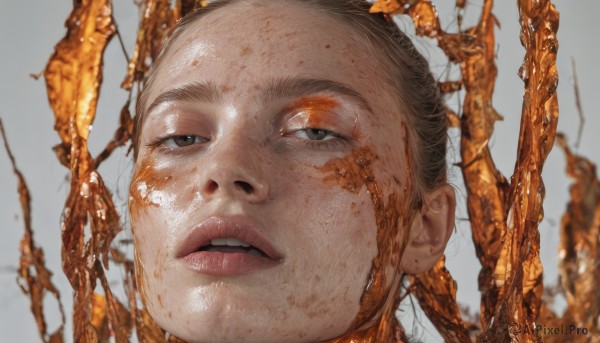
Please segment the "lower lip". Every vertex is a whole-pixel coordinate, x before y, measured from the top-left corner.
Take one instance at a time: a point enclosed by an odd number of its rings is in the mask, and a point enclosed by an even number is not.
[[[193,271],[207,275],[220,276],[234,276],[248,274],[257,271],[273,267],[280,263],[280,261],[265,257],[256,256],[245,253],[232,253],[216,252],[198,251],[187,255],[182,258]]]

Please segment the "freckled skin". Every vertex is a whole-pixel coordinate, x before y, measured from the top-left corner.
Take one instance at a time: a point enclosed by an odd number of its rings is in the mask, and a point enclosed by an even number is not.
[[[353,330],[368,318],[380,315],[361,300],[366,291],[375,304],[381,304],[393,285],[404,229],[398,229],[388,245],[377,241],[379,218],[394,217],[384,212],[403,200],[409,178],[404,143],[399,137],[403,120],[378,62],[371,53],[372,47],[351,29],[323,14],[300,4],[266,5],[258,10],[249,3],[242,2],[215,11],[191,26],[177,39],[163,61],[147,98],[151,103],[160,93],[191,82],[212,81],[223,91],[223,102],[218,104],[191,103],[153,112],[146,120],[141,131],[141,145],[130,190],[130,209],[135,241],[138,282],[143,301],[153,318],[167,331],[190,342],[314,342],[353,336]],[[279,133],[286,126],[274,119],[280,111],[297,103],[298,99],[275,99],[273,103],[256,106],[256,96],[270,80],[298,76],[305,78],[325,78],[351,86],[366,99],[373,110],[373,115],[346,98],[335,98],[340,105],[331,110],[347,114],[352,123],[350,133],[354,145],[374,153],[369,180],[345,180],[323,167],[354,155],[350,147],[317,150]],[[261,231],[284,256],[283,262],[275,267],[236,277],[213,277],[192,272],[176,257],[177,246],[193,227],[214,214],[225,215],[245,214],[256,221]],[[213,135],[207,147],[188,149],[186,154],[172,155],[147,145],[165,132],[165,122],[173,112],[204,119],[201,125],[186,125],[179,134],[206,136]],[[240,179],[265,192],[250,195],[232,186]],[[378,282],[376,291],[366,290],[366,283],[376,269]],[[381,207],[376,206],[373,195],[376,185]],[[358,157],[351,168],[358,168],[365,161]]]
[[[240,56],[242,57],[251,55],[253,51],[251,47],[247,45],[242,48],[240,52]]]

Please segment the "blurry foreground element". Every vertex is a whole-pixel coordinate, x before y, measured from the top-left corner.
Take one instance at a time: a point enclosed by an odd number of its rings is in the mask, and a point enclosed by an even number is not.
[[[574,181],[570,188],[570,201],[567,206],[567,210],[562,219],[561,228],[561,243],[559,249],[561,280],[568,306],[563,316],[563,322],[571,323],[580,328],[587,328],[593,338],[600,342],[600,292],[598,288],[600,284],[600,183],[595,165],[584,157],[573,154],[567,145],[564,135],[558,134],[558,143],[566,155],[567,173]]]
[[[10,149],[3,125],[0,119],[0,134],[3,140],[5,149],[11,162],[14,174],[18,177],[18,190],[20,203],[23,213],[25,231],[20,243],[20,250],[21,254],[17,280],[22,291],[29,297],[31,311],[35,318],[39,334],[42,342],[47,343],[62,343],[65,318],[64,310],[60,298],[59,290],[55,287],[51,280],[52,272],[46,268],[45,263],[44,250],[40,247],[36,246],[33,236],[30,193],[23,175],[17,167],[15,159]],[[57,301],[61,317],[61,325],[53,332],[48,334],[44,313],[44,299],[48,291]]]
[[[449,33],[442,30],[433,2],[423,0],[378,0],[371,6],[371,12],[383,12],[391,19],[391,15],[408,15],[413,21],[418,35],[434,38],[451,62],[460,66],[462,80],[447,80],[439,84],[441,93],[450,94],[464,89],[463,108],[447,110],[449,126],[461,128],[461,166],[468,194],[467,203],[477,256],[482,266],[478,285],[482,293],[479,323],[464,321],[456,297],[457,284],[445,267],[443,257],[430,272],[408,278],[408,291],[417,298],[423,310],[447,342],[542,342],[542,336],[537,329],[540,324],[547,326],[573,325],[576,329],[587,330],[585,335],[569,335],[569,341],[600,341],[600,293],[596,289],[600,281],[600,186],[594,165],[581,157],[573,155],[559,134],[559,143],[567,155],[568,174],[576,180],[571,187],[571,200],[562,223],[560,248],[562,283],[568,306],[563,318],[552,312],[542,298],[542,271],[538,225],[543,218],[542,203],[545,192],[541,174],[544,162],[554,142],[558,111],[556,89],[558,78],[556,66],[558,14],[549,0],[517,0],[525,58],[519,73],[525,84],[524,98],[516,163],[510,182],[497,170],[488,145],[496,121],[502,119],[491,104],[497,72],[494,31],[497,21],[492,12],[493,0],[485,0],[477,26],[463,30],[460,26],[467,1],[456,0],[458,32]],[[139,342],[182,342],[159,328],[146,310],[139,306],[133,262],[110,243],[121,230],[119,214],[97,168],[114,150],[131,140],[133,125],[130,110],[134,90],[139,95],[147,72],[157,56],[161,40],[178,19],[205,1],[183,0],[135,0],[141,14],[135,48],[129,62],[127,74],[121,85],[130,95],[119,116],[119,128],[99,157],[93,158],[87,148],[87,141],[94,118],[102,79],[103,55],[108,42],[119,33],[113,17],[111,0],[77,0],[66,23],[67,34],[57,45],[44,73],[49,101],[55,116],[55,126],[61,141],[54,149],[60,162],[71,171],[70,192],[66,200],[62,222],[62,251],[63,269],[73,289],[73,338],[75,342],[129,342],[134,332]],[[29,193],[5,141],[13,169],[19,180],[19,193],[25,221],[25,234],[21,244],[20,286],[31,299],[31,307],[43,342],[63,342],[63,325],[48,335],[43,312],[43,297],[47,290],[57,299],[64,324],[64,316],[58,290],[50,282],[51,273],[44,267],[43,250],[35,246],[32,235]],[[125,302],[113,295],[105,274],[110,264],[124,269]],[[565,336],[544,336],[545,341],[564,342]]]
[[[570,199],[561,224],[561,241],[558,249],[560,261],[559,268],[561,281],[556,292],[564,295],[567,301],[567,307],[561,318],[552,311],[548,302],[542,304],[538,321],[548,328],[559,328],[560,335],[549,335],[544,337],[544,342],[553,343],[563,343],[568,336],[568,341],[580,343],[589,342],[600,342],[600,293],[598,289],[600,282],[600,183],[595,165],[587,159],[573,153],[567,144],[566,137],[560,132],[557,136],[557,143],[566,155],[566,167],[567,173],[574,181],[570,187]]]

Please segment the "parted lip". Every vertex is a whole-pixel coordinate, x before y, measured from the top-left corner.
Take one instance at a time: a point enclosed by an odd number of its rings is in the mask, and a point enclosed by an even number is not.
[[[277,261],[283,257],[273,246],[269,240],[264,236],[253,221],[248,217],[243,216],[227,217],[218,217],[214,216],[205,220],[191,230],[180,245],[176,258],[182,258],[197,251],[202,247],[211,244],[212,239],[223,238],[236,238],[245,242],[259,249],[269,258]]]

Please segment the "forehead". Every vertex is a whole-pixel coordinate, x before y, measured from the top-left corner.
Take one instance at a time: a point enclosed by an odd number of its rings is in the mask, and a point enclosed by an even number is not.
[[[367,46],[351,25],[337,19],[334,14],[325,12],[317,5],[295,0],[287,0],[247,1],[239,0],[203,15],[191,25],[196,28],[188,31],[186,36],[211,35],[216,34],[225,40],[236,41],[240,38],[247,39],[259,38],[264,42],[270,44],[279,39],[296,41],[296,36],[309,35],[312,41],[321,41],[325,39],[335,39],[341,36],[347,40],[354,40],[362,45]]]
[[[299,74],[313,73],[318,75],[303,75],[310,78],[325,75],[339,79],[347,76],[345,81],[355,81],[352,77],[358,78],[362,81],[371,81],[384,76],[379,58],[381,54],[375,50],[363,34],[351,26],[318,9],[296,1],[239,1],[208,13],[188,25],[169,47],[157,72],[159,80],[169,80],[169,76],[194,69],[201,70],[208,76],[213,70],[220,73],[217,76],[229,76],[223,72],[222,68],[238,67],[240,72],[237,76],[262,75],[270,78],[295,77]]]
[[[211,83],[229,95],[229,100],[242,99],[252,93],[264,95],[263,85],[269,85],[271,80],[294,78],[330,80],[334,83],[346,85],[357,91],[378,116],[387,116],[385,122],[389,122],[390,116],[398,118],[398,109],[395,92],[388,82],[387,69],[381,62],[381,52],[372,45],[364,34],[350,24],[342,22],[331,15],[309,5],[295,1],[239,1],[208,13],[188,25],[172,43],[166,52],[146,96],[145,109],[161,94],[184,85],[199,82]]]

